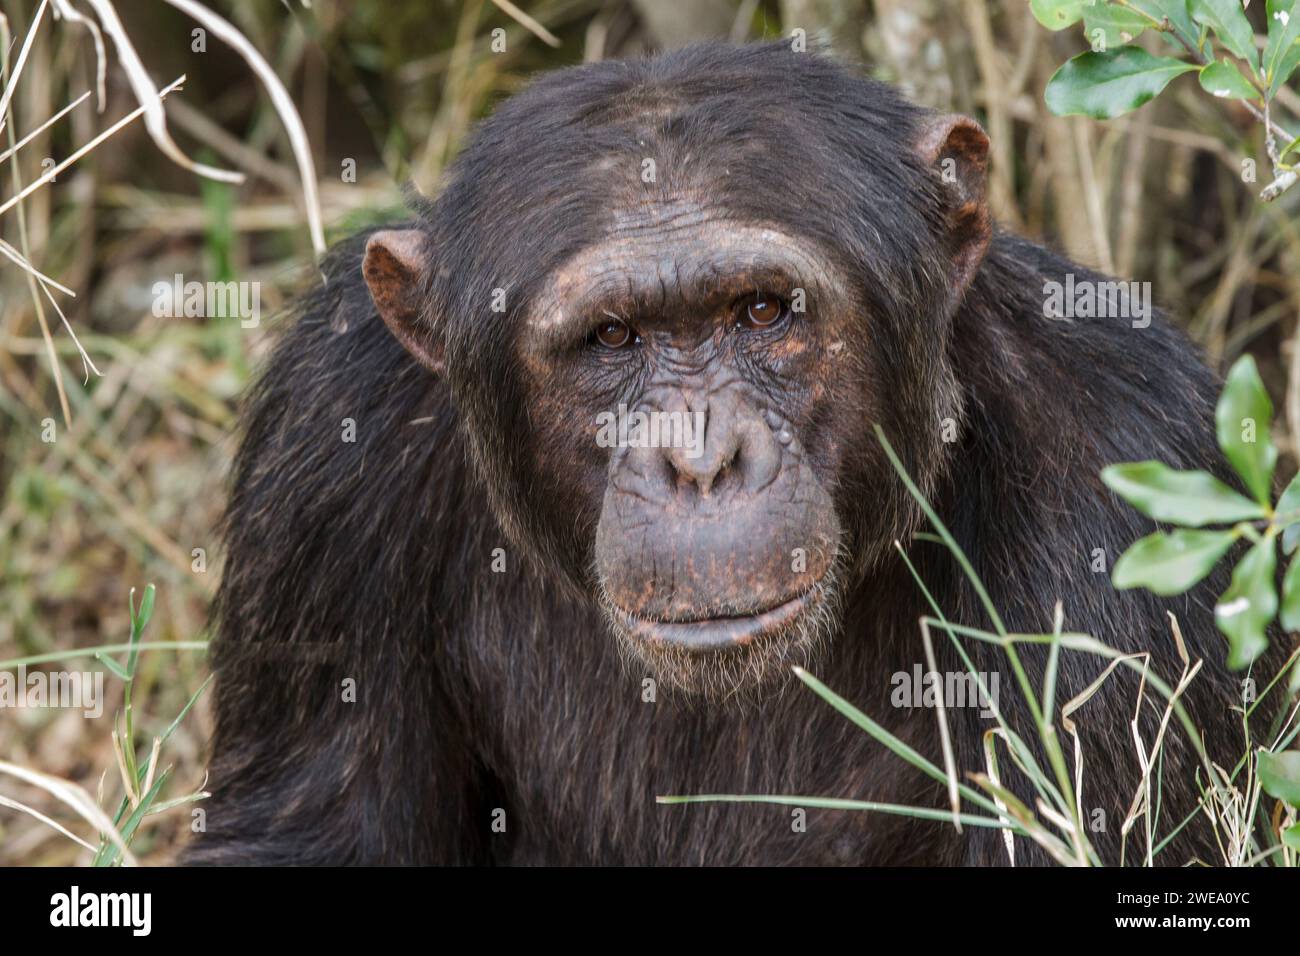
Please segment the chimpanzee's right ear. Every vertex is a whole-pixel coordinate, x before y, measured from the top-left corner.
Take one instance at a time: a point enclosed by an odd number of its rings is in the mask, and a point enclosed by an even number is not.
[[[423,320],[423,293],[425,274],[430,265],[424,232],[415,228],[378,230],[367,241],[362,267],[362,271],[373,301],[389,330],[415,358],[435,373],[442,373],[445,367],[443,341]]]

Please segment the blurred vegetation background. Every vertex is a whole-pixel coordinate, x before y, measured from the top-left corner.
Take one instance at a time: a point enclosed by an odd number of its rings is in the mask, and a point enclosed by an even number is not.
[[[1279,410],[1276,441],[1293,463],[1300,426],[1300,350],[1294,345],[1300,296],[1299,189],[1266,206],[1240,175],[1244,158],[1268,169],[1260,127],[1238,103],[1212,99],[1188,79],[1137,113],[1108,123],[1049,115],[1042,100],[1045,82],[1065,59],[1085,48],[1081,30],[1050,34],[1034,20],[1025,0],[522,0],[514,12],[491,0],[286,0],[280,3],[211,1],[271,63],[299,109],[311,144],[329,241],[371,222],[401,216],[403,182],[431,194],[471,124],[540,70],[722,37],[738,42],[782,36],[799,27],[927,106],[977,116],[992,138],[991,199],[1004,226],[1056,245],[1089,267],[1153,283],[1154,294],[1222,369],[1244,350],[1254,354]],[[37,310],[27,272],[0,258],[0,660],[124,640],[129,630],[127,592],[152,581],[159,588],[149,641],[202,639],[221,556],[214,533],[235,438],[238,396],[269,346],[275,325],[264,317],[315,275],[300,183],[282,123],[249,66],[213,35],[196,52],[191,19],[161,0],[121,0],[116,11],[159,87],[185,73],[185,87],[165,101],[171,132],[187,155],[249,174],[242,186],[202,180],[163,156],[137,120],[0,218],[0,236],[77,294],[60,304],[101,374],[86,376],[75,345],[47,303]],[[87,721],[77,709],[0,710],[0,759],[78,782],[110,807],[122,796],[109,731],[122,703],[121,682],[107,674],[104,717]],[[96,85],[96,52],[88,30],[46,14],[11,103],[0,152]],[[110,42],[104,110],[93,94],[0,165],[0,203],[137,106]],[[151,286],[178,273],[187,279],[261,281],[264,320],[253,330],[233,320],[156,318]],[[207,676],[201,652],[143,654],[135,688],[136,723],[144,736],[161,733]],[[0,864],[84,862],[89,853],[28,815],[0,806]],[[163,748],[179,793],[200,788],[208,717],[202,700]],[[132,846],[144,861],[164,861],[189,824],[188,812],[180,808],[148,818]],[[38,7],[38,0],[0,0],[11,37],[10,65]],[[66,821],[49,796],[0,777],[0,791]],[[47,324],[70,414],[64,416],[42,323]],[[1286,90],[1279,99],[1295,126],[1297,96]],[[505,51],[490,48],[496,28],[505,30]],[[57,441],[42,441],[46,419],[54,419]],[[207,570],[195,572],[195,548],[204,550]],[[1262,36],[1262,2],[1249,11]]]

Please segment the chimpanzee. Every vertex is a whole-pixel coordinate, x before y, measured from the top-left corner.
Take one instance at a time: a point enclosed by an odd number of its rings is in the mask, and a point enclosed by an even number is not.
[[[887,459],[875,425],[960,544],[1012,632],[1047,633],[1060,600],[1066,626],[1127,651],[1150,651],[1153,669],[1172,682],[1182,670],[1166,611],[1175,612],[1192,655],[1206,662],[1186,701],[1212,752],[1239,753],[1238,677],[1228,672],[1210,611],[1224,574],[1173,601],[1112,587],[1105,566],[1151,525],[1099,483],[1105,464],[1149,458],[1221,472],[1211,421],[1218,383],[1182,335],[1160,319],[1047,317],[1047,284],[1106,280],[1044,248],[997,230],[984,199],[988,138],[972,119],[928,112],[823,55],[778,44],[702,45],[647,59],[586,65],[549,74],[503,104],[471,136],[436,201],[414,199],[415,221],[362,234],[335,250],[248,400],[225,528],[227,555],[217,606],[215,725],[206,829],[183,854],[193,863],[1006,864],[1000,832],[884,813],[747,804],[658,805],[657,795],[720,793],[824,796],[943,808],[946,788],[889,752],[791,676],[800,664],[922,754],[941,759],[935,710],[896,704],[897,679],[926,660],[918,621],[932,611],[903,554],[950,621],[987,627],[982,602]],[[1121,826],[1141,772],[1129,729],[1139,678],[1122,670],[1074,716],[1083,733],[1085,813],[1106,823],[1090,837],[1108,862],[1118,862]],[[1171,742],[1162,767],[1162,833],[1195,805],[1192,748]],[[958,768],[984,770],[985,707],[948,708]],[[1026,708],[998,648],[967,641],[975,670],[1001,677],[1000,709],[1031,738]],[[1064,703],[1102,673],[1103,659],[1067,652],[1060,662],[1056,700]],[[1218,859],[1208,827],[1198,816],[1156,862]],[[1047,655],[1041,646],[1021,649],[1025,669],[1040,688]],[[936,634],[939,671],[967,672],[945,636]],[[662,421],[667,443],[610,418]],[[1017,864],[1049,861],[1032,841],[1016,837]]]

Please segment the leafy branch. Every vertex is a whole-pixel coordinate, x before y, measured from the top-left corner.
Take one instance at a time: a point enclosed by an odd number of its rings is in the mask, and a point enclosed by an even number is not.
[[[1273,100],[1300,65],[1300,0],[1266,0],[1267,38],[1261,53],[1254,32],[1239,0],[1031,0],[1031,9],[1040,23],[1056,32],[1081,22],[1092,49],[1062,64],[1047,84],[1044,100],[1056,115],[1083,115],[1106,120],[1138,108],[1160,94],[1177,76],[1196,71],[1202,89],[1216,97],[1239,100],[1264,125],[1266,147],[1275,178],[1259,194],[1264,202],[1276,199],[1300,178],[1300,142],[1273,119]],[[1133,43],[1148,30],[1160,35],[1180,55],[1160,57]]]
[[[1249,498],[1205,471],[1177,471],[1156,460],[1116,465],[1103,469],[1102,478],[1106,485],[1149,518],[1177,526],[1172,531],[1158,531],[1135,542],[1116,562],[1112,581],[1118,589],[1141,587],[1164,596],[1182,594],[1206,577],[1218,562],[1240,540],[1252,545],[1234,568],[1230,584],[1215,606],[1215,623],[1229,640],[1229,666],[1244,669],[1268,648],[1267,629],[1280,610],[1281,626],[1288,631],[1300,630],[1300,559],[1292,559],[1283,579],[1280,602],[1276,586],[1277,548],[1280,543],[1284,554],[1291,554],[1300,540],[1300,474],[1294,479],[1274,506],[1271,487],[1278,453],[1269,435],[1273,409],[1252,357],[1243,355],[1231,368],[1216,410],[1216,433],[1220,448],[1249,493]],[[1291,689],[1300,688],[1300,666],[1292,669]]]

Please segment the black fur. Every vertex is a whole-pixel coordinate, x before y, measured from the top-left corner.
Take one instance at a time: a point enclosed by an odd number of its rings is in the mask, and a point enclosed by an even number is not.
[[[1165,610],[1176,613],[1193,657],[1206,660],[1189,702],[1211,752],[1230,766],[1243,747],[1231,705],[1240,696],[1211,609],[1228,582],[1220,571],[1183,599],[1117,591],[1090,567],[1094,547],[1113,560],[1151,525],[1100,485],[1104,465],[1148,458],[1223,473],[1211,423],[1218,384],[1182,335],[1158,317],[1143,331],[1120,319],[1045,320],[1044,281],[1100,278],[1037,245],[998,233],[962,303],[946,309],[938,188],[909,147],[924,114],[886,87],[780,45],[756,47],[703,46],[647,61],[593,65],[548,76],[502,106],[469,142],[441,198],[421,209],[419,224],[435,243],[429,322],[448,343],[446,380],[419,367],[377,319],[360,274],[361,236],[337,249],[326,264],[329,283],[308,295],[248,401],[226,526],[227,560],[217,608],[216,709],[207,829],[184,854],[195,863],[312,863],[945,864],[1006,862],[998,834],[879,814],[809,810],[807,833],[793,832],[787,807],[747,805],[656,806],[656,794],[768,792],[944,806],[943,787],[917,774],[803,688],[788,685],[747,706],[712,704],[662,692],[658,704],[641,701],[642,674],[624,665],[576,566],[590,532],[586,512],[529,471],[522,443],[531,413],[511,348],[512,322],[483,308],[497,286],[522,303],[597,230],[621,184],[599,161],[649,136],[684,181],[748,221],[775,221],[832,249],[861,280],[879,389],[840,411],[860,423],[864,449],[837,489],[852,528],[879,530],[844,596],[844,626],[813,668],[821,679],[919,750],[939,759],[935,713],[890,706],[890,675],[924,660],[917,619],[930,609],[890,545],[896,533],[950,620],[988,626],[974,593],[941,546],[911,539],[917,512],[870,436],[879,421],[975,565],[1011,631],[1048,631],[1058,599],[1069,631],[1087,632],[1123,650],[1147,650],[1171,684],[1180,672]],[[1090,835],[1110,863],[1118,861],[1118,831],[1139,775],[1128,727],[1138,680],[1122,672],[1076,718],[1085,731],[1084,807],[1106,810],[1107,832]],[[1192,807],[1195,764],[1177,745],[1165,762],[1161,832]],[[968,708],[952,714],[960,768],[983,771],[982,733],[992,725]],[[976,668],[1001,673],[1002,705],[1032,737],[1001,653],[974,644]],[[1100,658],[1066,654],[1056,700],[1067,701],[1103,670]],[[1216,860],[1208,829],[1198,820],[1160,861]],[[957,445],[936,444],[936,413],[960,422]],[[943,635],[936,635],[941,670],[962,670]],[[517,513],[521,549],[503,527],[503,508]],[[1041,648],[1021,652],[1036,679],[1046,660]],[[489,571],[495,547],[508,550],[508,574]],[[1018,861],[1046,860],[1028,841],[1017,840]],[[357,703],[340,702],[343,679],[356,679]],[[356,443],[340,441],[345,418],[356,421]],[[493,809],[506,810],[506,832],[492,832]],[[577,513],[565,530],[547,524]]]

